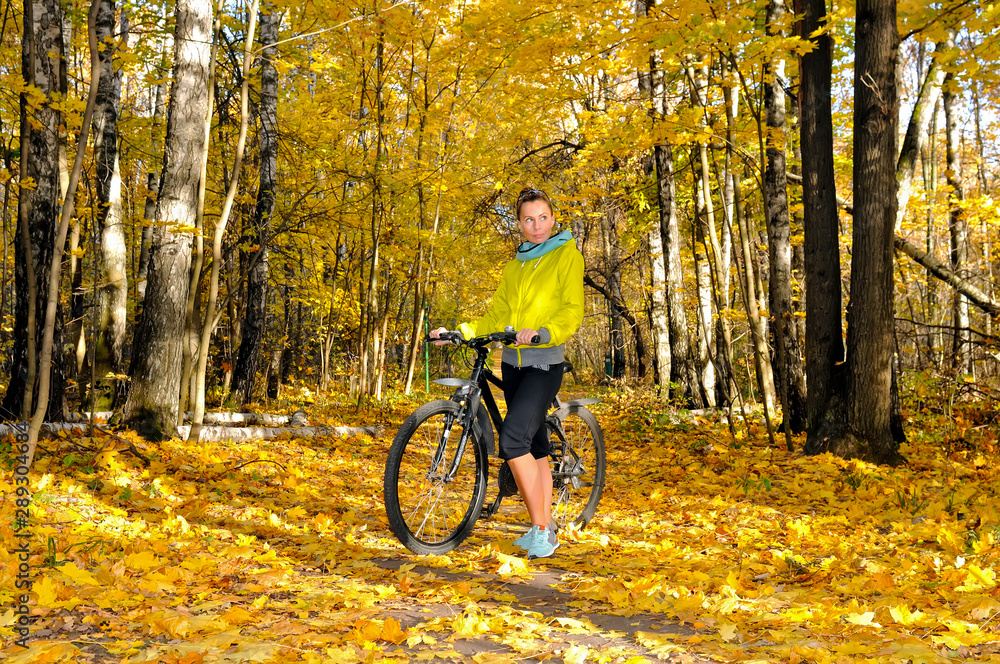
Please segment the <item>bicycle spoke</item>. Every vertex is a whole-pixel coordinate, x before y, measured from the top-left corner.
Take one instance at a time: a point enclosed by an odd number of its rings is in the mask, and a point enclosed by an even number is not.
[[[593,516],[603,490],[604,468],[603,437],[593,415],[585,409],[568,412],[561,422],[551,425],[556,437],[554,448],[555,467],[553,473],[553,516],[559,523],[574,523],[579,526],[585,525]]]

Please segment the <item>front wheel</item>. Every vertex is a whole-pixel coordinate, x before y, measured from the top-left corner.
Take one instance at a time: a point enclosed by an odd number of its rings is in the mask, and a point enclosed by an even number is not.
[[[603,435],[595,416],[583,406],[576,406],[562,419],[560,432],[559,420],[550,416],[547,423],[552,449],[553,501],[552,514],[558,524],[574,524],[582,529],[594,516],[604,488],[606,462]]]
[[[474,429],[471,433],[454,475],[449,479],[463,430],[458,402],[441,400],[424,404],[406,419],[394,438],[387,459],[384,478],[384,503],[391,530],[403,545],[417,554],[440,554],[453,550],[467,537],[480,513],[485,498],[488,460],[485,447]]]

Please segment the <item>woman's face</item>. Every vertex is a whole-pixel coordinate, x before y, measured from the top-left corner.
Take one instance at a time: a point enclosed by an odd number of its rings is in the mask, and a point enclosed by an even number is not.
[[[551,207],[543,200],[536,200],[523,203],[520,208],[518,223],[519,228],[527,241],[533,244],[540,244],[550,237],[554,219]]]

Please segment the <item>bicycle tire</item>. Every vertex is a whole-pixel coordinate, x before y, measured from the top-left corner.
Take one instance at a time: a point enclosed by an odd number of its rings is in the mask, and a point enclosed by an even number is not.
[[[552,421],[546,421],[553,450],[553,498],[552,515],[559,525],[573,524],[580,528],[584,528],[595,515],[605,484],[606,463],[603,433],[594,414],[582,406],[575,406],[561,419],[566,438],[564,445]]]
[[[422,405],[404,421],[393,440],[386,463],[384,479],[383,498],[390,529],[405,547],[417,554],[440,554],[453,550],[467,537],[480,514],[486,493],[488,458],[485,446],[474,428],[456,474],[450,482],[444,482],[442,476],[450,466],[463,429],[457,418],[461,406],[454,401],[438,400]],[[441,442],[445,426],[448,421],[453,422],[437,467],[433,467],[435,454]]]

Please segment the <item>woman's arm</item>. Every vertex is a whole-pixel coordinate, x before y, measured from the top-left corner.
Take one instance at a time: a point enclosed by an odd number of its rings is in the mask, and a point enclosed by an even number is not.
[[[579,328],[582,323],[584,310],[584,294],[583,283],[584,263],[582,254],[574,247],[566,251],[568,255],[559,266],[559,278],[556,287],[560,289],[562,301],[560,307],[546,323],[543,329],[549,333],[548,344],[557,345],[565,343]],[[545,343],[544,331],[539,331],[542,335],[542,343]]]

